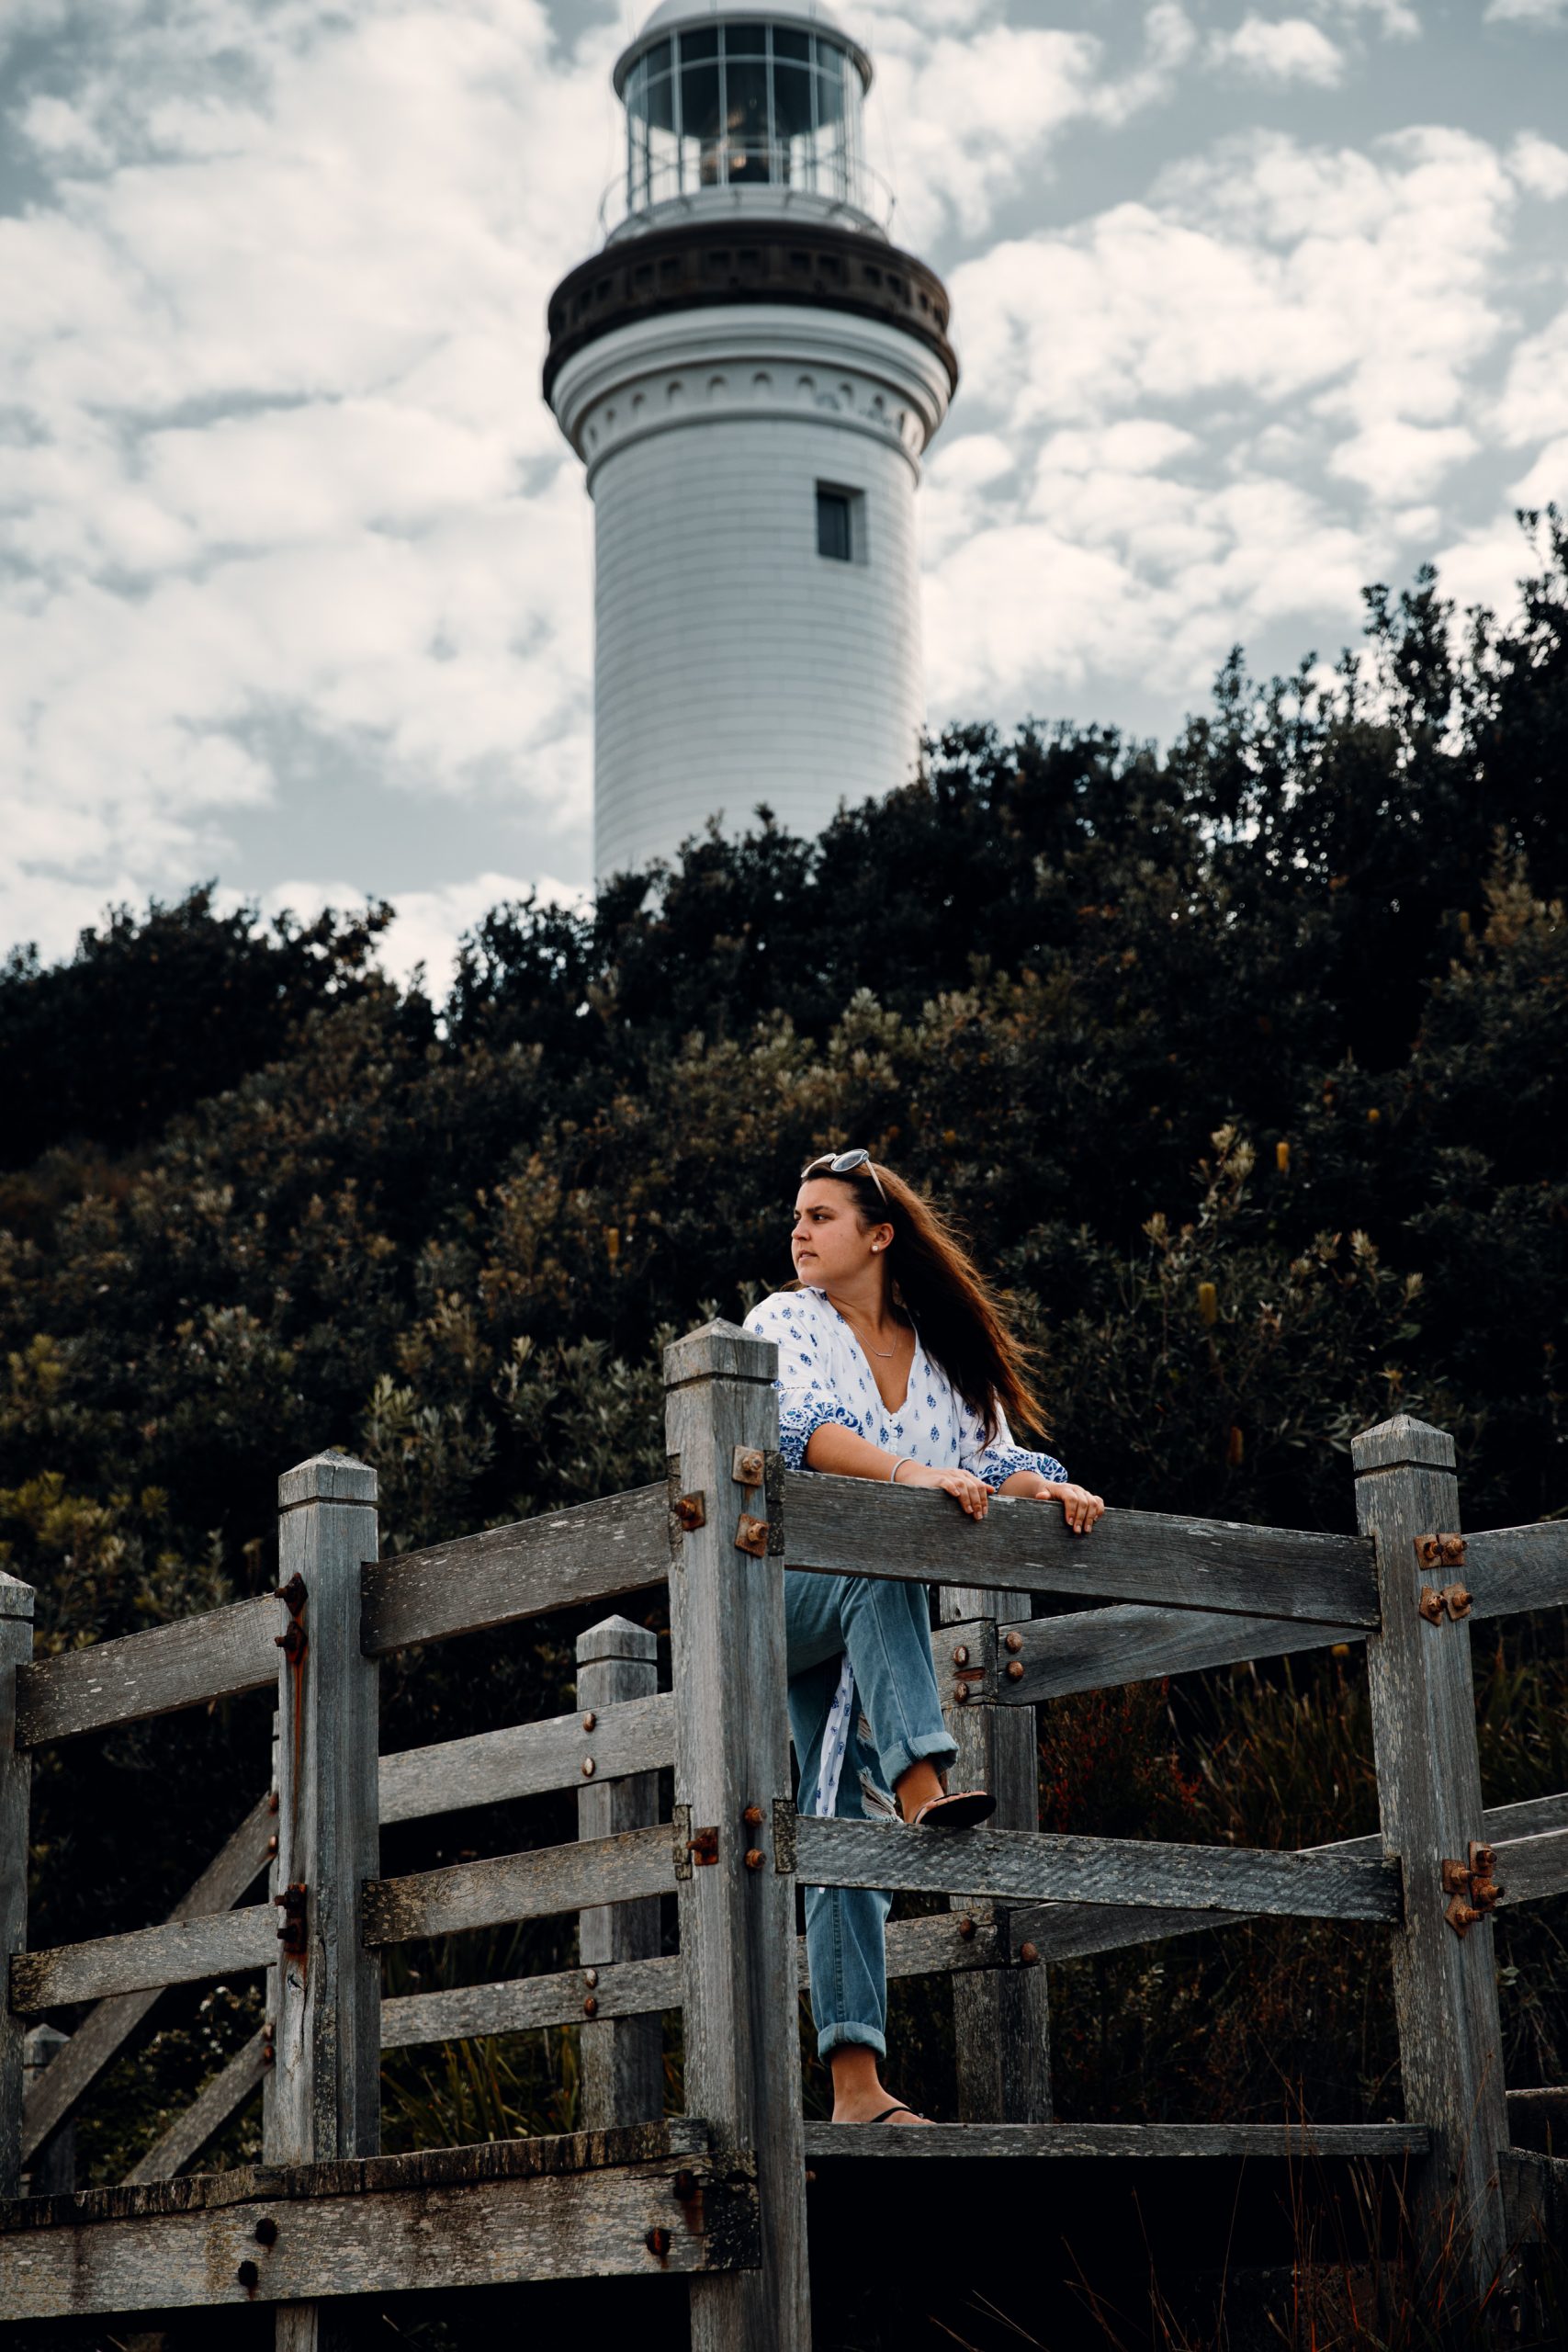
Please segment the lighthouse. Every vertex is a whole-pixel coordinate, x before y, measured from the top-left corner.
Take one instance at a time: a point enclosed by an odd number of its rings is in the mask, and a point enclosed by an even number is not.
[[[712,818],[738,832],[764,803],[788,831],[814,835],[840,805],[893,790],[916,774],[924,719],[916,503],[921,457],[942,421],[957,380],[945,288],[931,269],[889,240],[890,198],[865,161],[863,112],[873,63],[818,0],[661,0],[613,72],[626,119],[626,169],[604,204],[603,248],[562,279],[549,301],[545,396],[585,469],[595,517],[594,866],[599,881],[672,854]]]

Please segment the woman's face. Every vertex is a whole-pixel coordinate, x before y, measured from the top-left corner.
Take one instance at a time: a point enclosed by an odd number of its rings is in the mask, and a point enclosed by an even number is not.
[[[859,1221],[853,1192],[849,1185],[829,1178],[814,1178],[802,1183],[795,1203],[795,1219],[790,1241],[796,1276],[808,1286],[836,1289],[853,1280],[874,1263],[890,1238],[891,1227],[883,1223],[865,1229]]]

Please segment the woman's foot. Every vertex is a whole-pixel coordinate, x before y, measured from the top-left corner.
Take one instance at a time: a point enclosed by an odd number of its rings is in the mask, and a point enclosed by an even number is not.
[[[829,2063],[834,2087],[833,2122],[838,2123],[865,2123],[884,2120],[888,2128],[928,2125],[930,2120],[900,2105],[880,2082],[877,2053],[865,2045],[842,2044],[829,2054]]]
[[[912,1822],[919,1810],[943,1795],[945,1787],[944,1778],[928,1760],[921,1758],[913,1763],[894,1783],[894,1792],[906,1824]]]

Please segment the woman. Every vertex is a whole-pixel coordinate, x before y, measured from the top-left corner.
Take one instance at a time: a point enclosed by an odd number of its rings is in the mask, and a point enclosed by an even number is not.
[[[1070,1530],[1086,1534],[1104,1510],[1100,1498],[1067,1481],[1062,1464],[1013,1443],[1007,1414],[1038,1425],[1042,1416],[1026,1383],[1023,1355],[980,1276],[938,1213],[907,1184],[860,1149],[815,1159],[803,1171],[791,1244],[797,1283],[752,1308],[745,1326],[778,1345],[782,1453],[788,1466],[943,1490],[970,1519],[985,1518],[992,1491],[1059,1502]],[[892,1819],[924,1827],[964,1826],[988,1816],[995,1800],[984,1791],[946,1794],[943,1775],[957,1753],[943,1720],[931,1652],[928,1589],[911,1582],[793,1572],[785,1575],[790,1715],[803,1813]],[[925,2121],[886,2093],[877,2064],[886,2054],[885,1927],[892,1898],[880,1891],[808,1888],[806,1900],[809,1978],[819,2050],[832,2071],[835,2121]]]

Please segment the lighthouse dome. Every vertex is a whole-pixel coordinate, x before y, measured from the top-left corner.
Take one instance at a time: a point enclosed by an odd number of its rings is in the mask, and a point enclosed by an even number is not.
[[[862,106],[873,76],[870,58],[819,0],[661,0],[615,65],[614,85],[626,110],[626,158],[624,176],[606,197],[604,227],[614,239],[719,212],[827,217],[852,228],[885,233],[892,201],[865,161]]]

